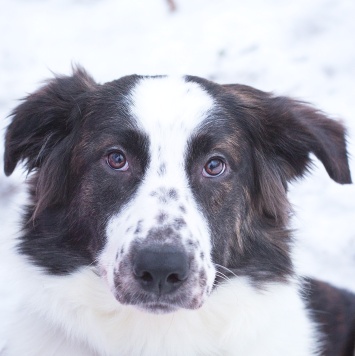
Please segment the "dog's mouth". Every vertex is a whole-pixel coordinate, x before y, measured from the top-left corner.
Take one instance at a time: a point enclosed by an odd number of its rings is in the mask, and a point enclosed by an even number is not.
[[[132,294],[130,290],[125,293],[116,289],[113,294],[118,302],[123,305],[129,305],[146,312],[156,314],[164,314],[176,312],[181,309],[190,310],[194,310],[200,308],[203,304],[205,299],[203,292],[197,295],[193,296],[187,291],[181,293],[170,295],[158,296],[136,290]]]
[[[180,309],[179,307],[173,304],[164,303],[160,303],[156,302],[158,303],[148,303],[140,304],[136,305],[137,308],[145,312],[156,314],[166,314],[170,313],[175,312]]]

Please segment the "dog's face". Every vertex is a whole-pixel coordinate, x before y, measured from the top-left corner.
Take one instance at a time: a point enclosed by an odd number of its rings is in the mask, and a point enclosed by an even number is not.
[[[196,77],[171,78],[130,76],[102,85],[97,84],[81,69],[71,77],[59,77],[32,95],[15,110],[6,137],[5,172],[11,174],[19,160],[25,159],[29,170],[35,172],[32,179],[32,204],[25,219],[26,227],[19,249],[34,263],[52,274],[67,274],[81,267],[90,266],[103,278],[120,304],[130,304],[155,313],[170,312],[179,308],[198,309],[217,285],[226,278],[246,276],[253,282],[286,281],[293,273],[287,224],[290,211],[286,196],[288,182],[302,175],[307,168],[311,151],[320,159],[333,179],[340,183],[351,183],[347,161],[343,127],[308,106],[285,98],[275,97],[246,86],[221,86]]]

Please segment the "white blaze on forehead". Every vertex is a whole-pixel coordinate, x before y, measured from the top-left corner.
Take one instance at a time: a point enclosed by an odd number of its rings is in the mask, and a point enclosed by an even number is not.
[[[179,144],[174,148],[175,152],[187,144],[188,139],[195,128],[207,117],[208,111],[212,109],[214,103],[212,98],[199,84],[192,82],[186,82],[183,77],[178,78],[172,77],[158,77],[154,78],[145,78],[138,82],[131,95],[133,104],[132,113],[148,134],[152,144],[164,143]]]
[[[147,77],[138,82],[131,94],[131,100],[132,104],[131,111],[141,129],[148,135],[150,144],[149,149],[150,162],[143,181],[138,193],[138,200],[141,196],[145,201],[148,194],[162,187],[167,189],[172,188],[177,190],[180,202],[189,204],[190,214],[198,214],[203,219],[196,204],[193,200],[192,193],[189,188],[187,172],[186,173],[187,149],[188,143],[194,131],[207,117],[214,104],[213,98],[198,84],[193,82],[188,82],[182,77]],[[152,208],[150,214],[158,213]],[[196,224],[191,223],[193,231]],[[171,213],[175,206],[170,206]],[[147,218],[149,213],[145,212]]]
[[[155,186],[160,181],[163,185],[178,189],[182,189],[181,193],[189,189],[186,171],[187,151],[188,143],[193,133],[207,117],[214,105],[213,99],[199,84],[192,82],[186,82],[185,77],[147,77],[138,82],[131,94],[131,100],[132,104],[131,111],[141,129],[148,135],[150,144],[149,150],[150,162],[145,178],[146,188]],[[158,173],[164,171],[164,176],[160,178]]]

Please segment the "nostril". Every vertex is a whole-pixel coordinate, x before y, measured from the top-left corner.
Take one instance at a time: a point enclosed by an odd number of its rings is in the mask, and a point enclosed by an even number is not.
[[[138,271],[140,272],[134,271],[134,274],[136,278],[144,282],[150,283],[148,282],[153,282],[154,278],[152,274],[150,272],[146,271]]]
[[[179,283],[185,280],[186,278],[181,277],[178,273],[173,273],[169,275],[166,280],[168,283],[175,284]]]
[[[146,272],[143,272],[141,276],[138,277],[143,281],[148,283],[153,282],[153,278],[154,280],[153,276],[150,273],[145,271]]]

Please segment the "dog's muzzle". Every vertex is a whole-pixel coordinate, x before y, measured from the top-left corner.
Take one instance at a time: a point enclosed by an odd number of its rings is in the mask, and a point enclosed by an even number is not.
[[[186,309],[195,309],[201,307],[208,292],[207,274],[205,268],[197,258],[196,248],[191,246],[186,246],[178,241],[175,243],[164,241],[154,241],[140,240],[133,243],[127,252],[118,263],[114,273],[114,291],[116,299],[122,304],[133,305],[143,310],[155,313],[165,313],[175,311],[181,308]]]

